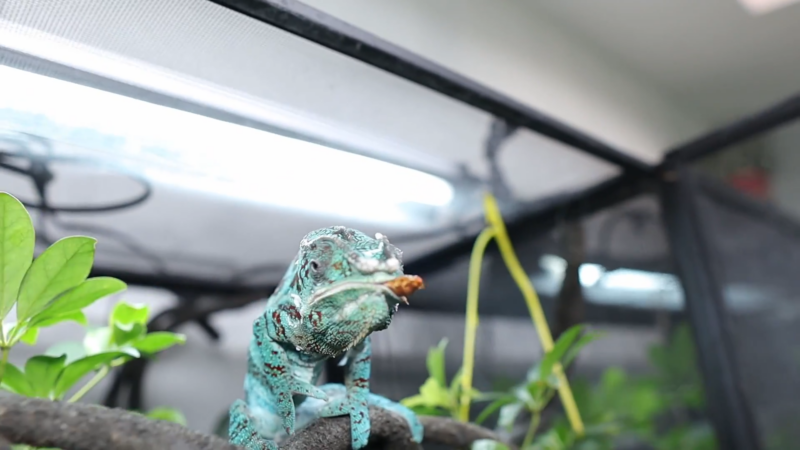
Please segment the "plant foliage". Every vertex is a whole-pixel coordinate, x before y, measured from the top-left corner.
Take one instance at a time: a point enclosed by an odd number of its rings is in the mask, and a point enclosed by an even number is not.
[[[448,343],[447,339],[442,339],[438,345],[429,350],[426,362],[429,376],[420,388],[419,394],[403,399],[401,403],[421,415],[449,416],[458,420],[458,411],[460,404],[462,388],[461,383],[461,370],[458,371],[449,384],[446,379],[445,350]],[[470,400],[480,400],[485,398],[478,390],[472,389],[469,396]]]
[[[120,280],[109,277],[89,277],[94,260],[96,240],[90,237],[73,236],[60,239],[34,258],[35,232],[30,216],[21,203],[9,193],[0,192],[0,389],[26,396],[74,402],[80,399],[114,368],[136,358],[147,357],[186,341],[183,335],[166,332],[147,333],[147,323],[149,312],[147,306],[119,302],[115,305],[106,325],[97,327],[90,326],[83,310],[102,298],[121,293],[128,287]],[[83,342],[62,342],[50,348],[42,355],[33,356],[19,367],[9,362],[10,350],[19,343],[35,346],[41,329],[69,321],[76,322],[87,329]],[[157,408],[147,413],[149,417],[183,423],[185,419],[180,412],[166,408]],[[15,309],[15,319],[7,320]],[[82,383],[92,373],[91,379]],[[68,399],[67,394],[74,391]]]

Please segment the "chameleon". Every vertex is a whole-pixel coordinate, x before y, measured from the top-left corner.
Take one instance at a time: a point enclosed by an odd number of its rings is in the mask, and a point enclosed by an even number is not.
[[[415,442],[422,443],[423,427],[414,413],[406,407],[369,391],[371,349],[370,335],[389,326],[401,303],[408,303],[406,296],[419,287],[396,282],[410,276],[403,274],[402,252],[378,232],[373,238],[357,230],[341,226],[313,230],[302,238],[298,251],[272,295],[267,300],[265,310],[253,322],[244,387],[245,398],[235,400],[229,410],[229,442],[249,450],[278,450],[277,444],[317,418],[350,415],[352,449],[359,450],[367,445],[370,433],[369,406],[380,407],[400,415],[408,424]],[[326,360],[343,356],[345,383],[316,386]]]

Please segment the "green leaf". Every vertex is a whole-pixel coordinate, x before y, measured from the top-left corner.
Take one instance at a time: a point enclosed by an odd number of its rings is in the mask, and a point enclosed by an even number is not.
[[[45,351],[45,355],[52,356],[58,356],[65,355],[66,359],[65,364],[68,365],[77,360],[86,356],[87,356],[87,351],[82,343],[70,341],[63,341],[65,342],[60,342],[52,346]]]
[[[109,325],[113,326],[115,324],[137,324],[146,325],[147,320],[149,313],[149,309],[147,305],[143,304],[131,304],[124,302],[118,302],[115,306],[110,317],[110,321]]]
[[[615,367],[611,367],[606,370],[601,377],[600,387],[604,393],[614,395],[618,394],[619,391],[623,389],[628,379],[628,377],[622,369]]]
[[[451,381],[450,385],[448,389],[448,392],[451,398],[457,399],[462,388],[461,384],[461,380],[463,376],[463,367],[458,369],[458,370]]]
[[[13,364],[7,363],[5,367],[4,377],[3,375],[2,385],[13,392],[21,395],[30,397],[34,396],[34,392],[33,388],[23,372]]]
[[[524,405],[520,403],[516,402],[515,403],[507,404],[500,408],[498,422],[497,426],[503,428],[510,432],[518,415],[523,411]]]
[[[577,342],[568,349],[563,358],[563,365],[566,369],[574,360],[582,349],[587,345],[592,342],[600,338],[605,334],[602,333],[586,333],[580,337]]]
[[[544,381],[538,380],[533,380],[526,385],[526,390],[532,401],[534,405],[539,405],[544,402],[548,392],[548,389],[553,389],[558,386],[552,386],[548,383]]]
[[[550,375],[555,364],[560,361],[582,330],[582,325],[577,325],[570,328],[561,335],[555,344],[552,350],[545,355],[540,364],[539,374],[538,375],[540,380],[546,380]]]
[[[419,416],[423,415],[428,416],[447,416],[451,414],[447,411],[440,408],[427,406],[423,404],[419,405],[409,407],[415,414]]]
[[[427,398],[421,394],[417,394],[412,396],[404,398],[399,402],[403,405],[410,408],[414,408],[419,406],[423,406],[427,405]]]
[[[28,328],[20,339],[20,341],[24,343],[32,346],[36,344],[38,338],[39,332],[39,328],[35,327],[32,328]]]
[[[448,389],[448,393],[454,405],[460,400],[462,389],[461,381],[463,372],[463,368],[459,368],[459,369],[454,376]],[[482,398],[485,394],[483,394],[475,388],[470,388],[468,397],[471,401]],[[487,394],[487,398],[493,398],[497,395]]]
[[[476,424],[480,424],[488,418],[489,416],[502,407],[517,401],[516,397],[512,395],[506,395],[502,397],[497,399],[488,405],[478,416],[475,421]]]
[[[487,439],[480,439],[474,441],[471,445],[470,450],[509,450],[509,447],[505,444],[501,442],[493,440]]]
[[[427,368],[430,376],[432,378],[442,386],[447,386],[447,383],[445,369],[445,351],[448,341],[446,338],[441,340],[437,346],[429,350],[426,361]]]
[[[171,422],[186,426],[187,425],[187,421],[184,415],[178,410],[173,408],[165,407],[156,407],[147,412],[146,417],[157,420],[162,420]]]
[[[60,323],[68,321],[73,321],[84,326],[89,325],[85,315],[82,311],[72,311],[61,315],[45,318],[38,321],[35,325],[31,322],[31,326],[34,326],[38,328],[45,328]]]
[[[41,355],[29,358],[25,365],[25,376],[33,389],[33,396],[44,398],[49,398],[55,386],[56,381],[64,368],[64,364],[66,359],[65,355],[57,357]]]
[[[121,346],[134,341],[142,337],[146,334],[146,326],[140,323],[114,323],[112,330],[112,342],[114,345]]]
[[[36,324],[41,321],[80,311],[89,306],[100,299],[127,289],[126,284],[120,280],[109,277],[94,277],[86,280],[59,296],[42,311],[32,318],[31,323]]]
[[[446,408],[450,408],[450,397],[448,391],[443,387],[433,378],[428,378],[424,384],[420,388],[420,393],[425,399],[428,406],[436,406]]]
[[[100,370],[104,366],[109,365],[115,360],[119,358],[127,358],[131,356],[130,354],[122,351],[110,351],[87,356],[71,363],[64,368],[55,386],[55,396],[60,397],[72,388],[81,379],[86,375],[91,372]]]
[[[655,415],[661,411],[662,405],[661,398],[657,390],[643,384],[640,384],[632,388],[628,387],[629,391],[629,399],[626,403],[627,408],[633,420],[638,422],[651,421],[655,420]]]
[[[132,346],[143,353],[150,354],[157,353],[178,344],[183,344],[187,341],[185,335],[168,332],[154,332],[148,334],[132,343]]]
[[[50,301],[60,294],[79,285],[88,277],[94,258],[96,240],[88,237],[75,236],[60,239],[43,252],[33,263],[24,278],[21,285],[17,307],[17,317],[20,322],[28,319],[43,310]]]
[[[6,316],[16,302],[21,284],[33,260],[35,240],[35,232],[30,216],[20,201],[3,191],[0,195],[0,322]]]

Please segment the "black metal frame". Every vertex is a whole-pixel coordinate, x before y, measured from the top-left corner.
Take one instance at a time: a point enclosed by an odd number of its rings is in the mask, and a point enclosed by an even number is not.
[[[485,111],[513,125],[524,127],[609,162],[631,172],[645,174],[652,170],[651,166],[617,149],[519,102],[461,75],[302,3],[294,0],[209,0],[215,3],[304,38],[316,43],[374,66]]]
[[[748,450],[760,448],[757,431],[744,394],[740,388],[738,372],[728,330],[724,320],[724,310],[721,285],[712,268],[707,238],[701,224],[697,209],[697,180],[686,167],[680,167],[673,172],[674,176],[664,182],[662,186],[662,205],[665,224],[678,274],[684,291],[687,314],[698,350],[698,360],[707,394],[709,415],[716,428],[721,448],[736,450]]]
[[[660,168],[666,168],[681,163],[688,163],[695,161],[736,144],[744,142],[761,134],[775,129],[800,117],[800,92],[763,110],[746,117],[679,145],[666,153],[665,160]]]

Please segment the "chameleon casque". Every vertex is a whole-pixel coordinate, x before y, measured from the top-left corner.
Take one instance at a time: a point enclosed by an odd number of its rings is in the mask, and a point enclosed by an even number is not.
[[[265,311],[254,322],[244,386],[245,400],[236,400],[230,408],[229,441],[250,450],[277,449],[276,443],[319,417],[350,415],[352,448],[361,449],[367,445],[370,432],[369,405],[378,406],[400,415],[408,422],[415,442],[421,442],[424,429],[411,409],[369,392],[370,362],[370,333],[388,328],[400,303],[407,303],[406,296],[418,287],[406,290],[391,288],[393,282],[407,278],[403,273],[402,252],[379,233],[372,238],[362,232],[344,227],[330,227],[311,232],[302,239],[299,250],[274,293],[269,297]],[[345,354],[345,384],[316,385],[326,360]]]

